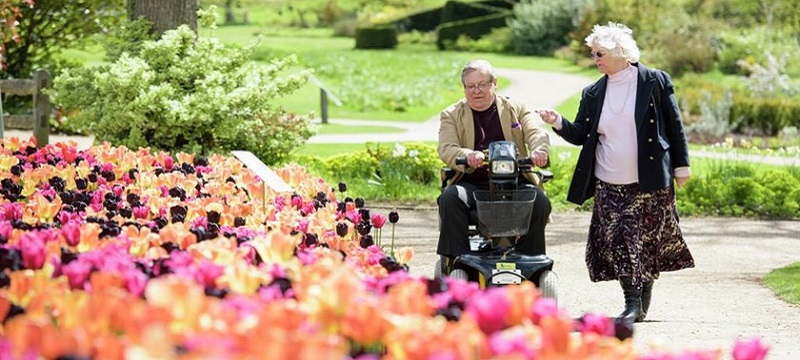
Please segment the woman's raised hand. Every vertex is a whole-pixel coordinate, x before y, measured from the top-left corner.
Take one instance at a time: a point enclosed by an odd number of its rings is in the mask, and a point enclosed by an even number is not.
[[[560,114],[556,111],[551,109],[538,109],[533,111],[538,114],[544,122],[552,126],[561,118]]]

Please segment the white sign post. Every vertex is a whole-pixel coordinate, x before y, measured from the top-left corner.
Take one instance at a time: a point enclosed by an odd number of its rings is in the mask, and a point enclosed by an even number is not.
[[[263,207],[262,211],[266,211],[266,188],[268,186],[278,193],[293,193],[294,189],[284,181],[271,170],[259,159],[255,155],[248,151],[232,151],[232,154],[254,172],[255,174],[261,178],[265,185],[264,188],[262,203]]]

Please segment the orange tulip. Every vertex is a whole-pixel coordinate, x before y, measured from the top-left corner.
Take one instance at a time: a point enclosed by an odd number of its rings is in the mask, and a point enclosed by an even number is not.
[[[379,342],[391,328],[391,324],[385,317],[386,312],[381,307],[380,300],[375,297],[362,297],[354,300],[346,309],[341,322],[341,334],[351,339],[362,346],[369,346]]]

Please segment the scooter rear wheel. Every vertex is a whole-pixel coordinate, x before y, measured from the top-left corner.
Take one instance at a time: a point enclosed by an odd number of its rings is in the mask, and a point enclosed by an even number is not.
[[[443,270],[442,270],[444,265],[443,265],[441,257],[436,261],[434,269],[434,275],[433,273],[434,278],[437,278],[442,276],[443,274]]]

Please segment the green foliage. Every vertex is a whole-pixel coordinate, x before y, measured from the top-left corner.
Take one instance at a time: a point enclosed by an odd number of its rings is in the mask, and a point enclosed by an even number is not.
[[[684,120],[685,126],[685,130],[690,141],[704,143],[713,143],[721,141],[724,137],[729,135],[735,127],[731,120],[730,112],[733,102],[733,97],[730,91],[725,91],[724,97],[717,101],[711,101],[712,95],[710,92],[704,92],[699,103],[700,110],[700,114],[694,121],[688,121]]]
[[[732,74],[749,75],[751,67],[757,64],[769,64],[768,56],[774,55],[783,56],[789,59],[796,59],[800,54],[800,48],[799,37],[787,36],[787,32],[763,26],[757,26],[745,29],[733,28],[728,31],[721,32],[720,37],[718,61],[718,68],[725,73]],[[793,77],[800,77],[800,64],[796,61],[787,61],[782,69],[783,73]]]
[[[784,127],[800,127],[800,104],[796,98],[752,98],[745,95],[741,95],[736,97],[731,110],[731,118],[737,120],[739,126],[738,131],[756,131],[760,134],[771,136],[778,134]]]
[[[692,179],[678,193],[678,203],[682,213],[693,215],[710,215],[782,218],[795,218],[800,217],[800,194],[797,190],[800,186],[800,173],[791,171],[791,169],[766,170],[760,171],[758,165],[723,161],[706,169],[701,173],[695,170]]]
[[[103,38],[103,43],[106,54],[105,60],[109,62],[115,62],[126,52],[132,55],[136,55],[140,52],[145,41],[156,40],[157,36],[151,32],[153,23],[142,17],[134,21],[127,21],[120,24],[120,26],[113,28],[109,34]]]
[[[678,77],[687,72],[703,73],[712,70],[716,60],[716,51],[714,47],[716,31],[707,21],[690,17],[689,15],[681,12],[675,12],[671,18],[665,17],[662,21],[662,25],[652,37],[649,44],[650,51],[646,53],[647,57],[645,61],[655,67],[659,67],[667,71],[674,77]]]
[[[441,24],[436,28],[437,38],[437,47],[441,50],[446,49],[461,36],[466,36],[475,39],[479,38],[485,34],[490,33],[493,29],[506,26],[507,19],[512,14],[507,10],[478,17],[455,21],[445,22]]]
[[[463,35],[458,38],[449,48],[453,50],[462,51],[480,52],[501,53],[508,53],[512,51],[513,47],[513,36],[510,28],[506,27],[492,29],[490,33],[481,37],[480,39],[475,40]]]
[[[52,93],[54,103],[62,105],[73,120],[96,136],[96,140],[132,148],[145,147],[173,152],[182,151],[201,154],[222,153],[232,150],[249,150],[267,163],[275,163],[283,159],[291,149],[312,135],[307,119],[286,113],[272,104],[276,97],[295,91],[307,81],[306,71],[284,77],[278,76],[297,61],[291,57],[273,60],[268,66],[257,66],[248,60],[249,51],[224,46],[214,38],[199,38],[186,25],[174,30],[167,31],[160,40],[144,42],[139,56],[124,54],[111,65],[62,72],[55,80]]]
[[[366,151],[360,151],[352,153],[337,155],[327,159],[325,171],[332,177],[341,181],[347,181],[353,179],[370,179],[377,173],[379,165],[379,160],[374,157]]]
[[[65,65],[58,65],[54,58],[62,49],[84,47],[93,36],[114,27],[125,18],[123,0],[36,0],[33,7],[24,6],[20,8],[21,14],[17,28],[19,41],[13,41],[6,44],[6,68],[0,71],[0,78],[29,78],[35,69],[44,68],[54,74]]]
[[[396,144],[392,147],[374,143],[367,143],[365,149],[351,153],[333,156],[323,161],[318,159],[310,161],[310,168],[314,169],[330,182],[345,182],[352,191],[362,196],[377,200],[410,200],[427,202],[435,200],[438,193],[439,172],[443,165],[437,154],[435,146],[422,143],[410,143]],[[309,157],[304,156],[294,158],[305,165]]]
[[[581,0],[560,0],[556,1],[542,0],[522,0],[514,6],[514,16],[507,22],[512,31],[516,53],[526,55],[551,55],[556,49],[569,43],[568,34],[575,29],[578,18]]]

